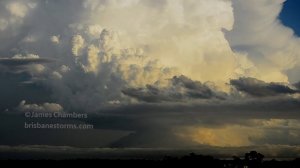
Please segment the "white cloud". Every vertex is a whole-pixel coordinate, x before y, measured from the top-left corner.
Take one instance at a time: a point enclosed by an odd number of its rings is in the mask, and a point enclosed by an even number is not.
[[[55,71],[53,72],[52,73],[52,78],[57,79],[62,79],[63,77],[59,72]]]
[[[46,67],[44,65],[38,64],[33,64],[35,65],[28,66],[27,71],[33,76],[35,76],[41,74],[45,71]]]
[[[60,68],[60,72],[62,73],[66,73],[71,70],[68,66],[64,65],[63,64]]]
[[[119,50],[121,49],[119,36],[118,33],[112,30],[109,30],[105,29],[101,32],[99,42],[99,47],[101,51],[105,53],[105,57],[108,57],[105,61],[110,63],[112,54],[118,54]]]
[[[84,38],[80,35],[75,35],[72,39],[72,52],[74,56],[79,56],[81,54],[81,50],[84,48],[85,42]]]
[[[175,73],[172,68],[165,68],[150,57],[145,55],[142,48],[123,48],[119,42],[120,41],[116,32],[111,30],[103,29],[101,33],[96,37],[92,36],[76,35],[75,36],[71,34],[69,38],[73,39],[68,42],[61,43],[61,46],[65,46],[67,51],[72,49],[72,55],[77,57],[73,57],[69,55],[68,62],[53,70],[50,76],[53,81],[46,84],[53,89],[53,96],[57,99],[59,103],[69,108],[79,109],[89,111],[95,111],[108,105],[115,104],[120,104],[131,100],[123,95],[121,91],[125,86],[143,86],[150,83],[160,82],[161,83],[167,83],[167,79],[172,78]],[[82,35],[88,26],[83,26],[83,28],[75,31]]]
[[[257,67],[260,73],[257,77],[267,81],[287,82],[290,78],[285,73],[286,70],[292,69],[296,66],[299,66],[300,56],[300,50],[298,46],[300,45],[300,39],[294,36],[292,29],[284,26],[278,18],[283,5],[284,0],[276,0],[272,1],[268,0],[254,1],[256,2],[239,0],[233,0],[233,5],[235,18],[235,22],[233,30],[227,33],[226,36],[229,41],[231,47],[240,52],[247,53],[248,57],[252,60]]]
[[[27,15],[28,9],[26,5],[22,3],[16,2],[11,2],[13,3],[9,3],[6,7],[7,10],[13,15],[17,17],[23,18]]]
[[[63,107],[60,105],[55,103],[51,103],[35,104],[26,104],[26,102],[24,99],[23,102],[22,100],[17,108],[19,111],[24,112],[39,112],[43,113],[50,112],[61,112],[63,111]]]
[[[22,41],[22,42],[29,43],[33,43],[37,41],[37,37],[33,36],[29,36],[25,37]]]
[[[51,39],[50,37],[51,42],[55,44],[59,44],[60,42],[60,36],[59,35],[57,36],[51,36]]]
[[[239,66],[239,60],[235,57],[221,31],[222,28],[231,29],[233,22],[233,15],[230,1],[216,0],[208,1],[192,1],[175,0],[171,1],[157,1],[153,2],[147,1],[127,1],[123,3],[104,2],[100,1],[91,3],[84,3],[87,8],[94,10],[89,19],[92,21],[121,31],[120,38],[128,45],[134,44],[134,46],[144,44],[149,48],[148,54],[153,58],[159,60],[162,64],[166,66],[179,68],[180,72],[195,79],[202,80],[225,81],[229,78],[235,76],[234,72]],[[202,67],[205,71],[200,71],[198,67]],[[218,10],[210,10],[213,8]]]
[[[37,55],[33,54],[29,54],[25,55],[24,55],[19,54],[15,55],[11,58],[14,59],[38,59],[41,58]]]
[[[94,24],[96,25],[90,25],[86,28],[86,32],[89,36],[94,37],[98,38],[97,37],[99,36],[103,29],[100,25]]]
[[[92,45],[88,47],[88,51],[86,52],[88,52],[87,57],[88,64],[87,71],[91,71],[96,73],[98,72],[98,68],[100,67],[98,67],[100,64],[100,59],[98,53],[99,55],[100,50],[98,48],[93,45]]]

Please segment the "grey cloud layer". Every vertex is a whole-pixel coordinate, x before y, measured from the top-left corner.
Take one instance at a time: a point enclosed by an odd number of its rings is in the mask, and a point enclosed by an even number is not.
[[[259,97],[274,96],[288,94],[293,94],[300,93],[300,91],[295,89],[293,89],[288,86],[278,83],[270,82],[272,83],[267,83],[263,81],[253,78],[239,78],[241,79],[232,80],[231,79],[230,84],[240,91],[241,91],[253,96]]]
[[[22,59],[6,58],[1,58],[0,60],[0,64],[7,66],[21,66],[33,64],[40,64],[53,62],[53,60],[44,58],[32,58]]]
[[[147,85],[146,88],[131,88],[125,89],[122,91],[124,94],[142,101],[149,102],[156,102],[171,101],[169,102],[176,101],[185,101],[193,99],[211,99],[213,98],[222,99],[224,98],[226,94],[214,90],[209,87],[209,86],[198,81],[194,81],[190,79],[185,76],[174,76],[170,81],[170,85],[165,88],[161,88],[157,87],[154,85]]]

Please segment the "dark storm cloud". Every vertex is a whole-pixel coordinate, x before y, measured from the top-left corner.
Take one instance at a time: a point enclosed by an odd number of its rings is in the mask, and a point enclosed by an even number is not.
[[[77,124],[85,123],[85,120],[63,119],[57,119],[53,118],[49,120],[49,119],[38,118],[32,119],[24,117],[24,113],[23,115],[16,111],[11,110],[4,112],[0,112],[0,135],[1,133],[0,145],[32,145],[41,144],[57,146],[66,146],[89,147],[105,147],[109,146],[112,141],[116,141],[122,137],[127,135],[131,132],[114,129],[90,129],[82,131],[83,130],[69,129],[25,129],[24,124],[25,122],[29,123],[33,122],[44,123]]]
[[[156,87],[151,85],[147,85],[146,88],[130,88],[124,89],[123,88],[122,93],[126,95],[137,99],[142,101],[149,102],[153,102],[170,101],[176,101],[175,95],[174,94],[172,99],[171,94],[164,93],[162,90]]]
[[[253,119],[300,119],[300,101],[292,98],[276,98],[266,98],[262,100],[253,99],[249,100],[223,101],[219,100],[215,101],[208,100],[207,102],[181,103],[166,102],[162,103],[145,103],[126,105],[120,105],[112,107],[104,108],[97,113],[91,114],[85,122],[94,125],[96,131],[88,135],[92,137],[97,133],[97,135],[104,135],[101,130],[120,131],[112,137],[122,137],[106,143],[103,147],[179,147],[195,146],[194,142],[177,137],[173,129],[177,127],[188,126],[223,127],[226,125],[238,124],[239,125],[250,125],[245,121]],[[24,121],[23,116],[15,117],[7,113],[2,115],[0,125],[3,124],[2,135],[6,137],[2,140],[3,144],[11,144],[10,139],[15,139],[14,145],[20,143],[19,138],[27,144],[32,144],[40,141],[50,145],[60,145],[68,142],[69,137],[77,137],[78,132],[74,131],[67,134],[57,134],[50,131],[26,130],[26,135],[20,133],[25,131],[21,128]],[[80,146],[84,146],[85,142],[95,144],[91,139],[84,138],[77,142],[71,145]],[[52,139],[56,137],[55,142],[43,138],[35,139],[35,137],[42,131],[46,138]],[[7,133],[6,125],[12,128],[20,128]],[[98,140],[103,141],[99,136]],[[86,137],[88,136],[84,134],[80,134]],[[106,136],[111,135],[109,132]],[[125,134],[126,132],[131,134]]]
[[[123,94],[137,99],[146,102],[159,102],[170,101],[168,102],[175,101],[182,101],[192,99],[210,99],[215,98],[220,99],[224,99],[226,93],[222,93],[212,90],[209,86],[198,81],[194,81],[182,75],[178,77],[174,76],[170,81],[171,85],[165,88],[160,88],[153,85],[148,85],[147,84],[145,88],[131,88],[123,89]]]
[[[0,70],[4,73],[12,73],[12,75],[15,75],[17,73],[22,73],[24,72],[32,75],[33,78],[33,74],[42,74],[45,68],[44,64],[46,64],[54,62],[56,60],[45,58],[40,58],[40,57],[36,55],[22,56],[18,56],[18,55],[11,58],[0,58]],[[31,57],[34,56],[34,58]]]
[[[134,132],[112,143],[110,147],[147,147],[172,146],[174,147],[182,145],[191,146],[196,145],[191,141],[185,141],[174,135],[174,128],[185,126],[202,126],[210,128],[215,128],[233,125],[252,126],[254,125],[248,121],[254,119],[260,119],[264,120],[275,119],[291,119],[300,120],[300,115],[299,111],[300,107],[300,101],[292,98],[280,98],[266,98],[262,100],[253,99],[249,100],[244,100],[228,101],[230,100],[220,101],[197,102],[191,103],[174,103],[170,102],[158,103],[144,103],[127,105],[123,105],[112,108],[103,109],[96,114],[92,116],[88,122],[93,123],[96,129],[109,129],[118,130],[131,131]]]
[[[43,80],[44,76],[44,68],[45,68],[42,64],[50,63],[55,60],[44,58],[31,58],[23,57],[21,58],[0,58],[0,94],[1,92],[0,99],[1,103],[0,106],[0,110],[8,108],[12,108],[14,107],[23,100],[34,101],[37,103],[42,103],[49,100],[49,90],[39,82],[34,82],[37,81]]]
[[[54,60],[46,58],[40,58],[36,55],[22,56],[18,55],[11,58],[0,58],[0,93],[1,91],[0,100],[1,102],[0,107],[0,111],[7,108],[9,109],[14,107],[23,100],[28,100],[29,102],[42,103],[49,100],[50,98],[49,94],[49,90],[38,81],[43,79],[44,72],[45,67],[40,64],[52,63]]]
[[[300,101],[295,99],[287,98],[276,99],[272,98],[267,100],[259,100],[255,99],[246,101],[231,102],[225,101],[201,103],[163,103],[159,104],[155,103],[146,103],[127,105],[121,105],[114,108],[110,108],[104,109],[94,114],[90,114],[88,118],[85,122],[94,125],[95,130],[99,130],[98,134],[103,130],[119,131],[121,133],[116,133],[120,138],[107,144],[107,147],[167,147],[183,147],[196,146],[193,142],[186,139],[182,139],[175,134],[174,129],[184,126],[202,126],[210,128],[222,127],[230,125],[254,126],[246,121],[253,119],[300,119],[299,108],[300,110]],[[74,136],[70,132],[69,135],[61,135],[54,143],[50,141],[42,141],[49,145],[65,143],[69,136]],[[27,130],[26,137],[28,137],[27,144],[31,142],[38,142],[34,138],[38,131],[33,131]],[[58,137],[50,131],[49,134],[44,132],[45,136],[51,139],[53,137]],[[23,119],[19,118],[20,122],[14,118],[12,123],[23,123]],[[77,145],[79,146],[84,145],[84,139]],[[4,123],[11,123],[7,120],[3,119]],[[7,137],[11,137],[11,133],[7,133]],[[86,142],[92,143],[90,138]],[[17,133],[13,136],[20,137]],[[9,143],[6,140],[3,144]],[[20,141],[16,140],[16,144]],[[126,135],[125,132],[130,133]],[[72,133],[77,134],[77,132]]]
[[[193,142],[182,139],[174,134],[174,129],[186,126],[195,126],[213,128],[224,128],[224,126],[239,125],[249,127],[255,126],[250,120],[290,119],[295,120],[300,120],[300,115],[299,111],[300,107],[300,101],[292,98],[266,98],[262,100],[254,99],[249,100],[223,101],[216,101],[188,103],[175,103],[171,102],[157,103],[144,103],[122,106],[114,108],[104,109],[94,116],[91,122],[98,128],[127,130],[134,132],[122,138],[117,141],[112,143],[110,147],[154,147],[165,146],[169,147],[188,146],[194,146]],[[118,118],[118,122],[110,122],[115,120],[116,116]],[[108,116],[104,119],[102,116]]]
[[[285,119],[300,119],[300,115],[299,111],[300,107],[300,101],[293,98],[267,98],[262,100],[252,99],[251,100],[221,101],[196,102],[192,103],[159,103],[161,104],[153,103],[145,103],[135,104],[100,110],[98,114],[105,115],[116,115],[120,117],[127,117],[141,121],[141,123],[147,125],[147,121],[158,121],[167,125],[172,123],[176,124],[180,123],[191,124],[200,120],[213,119],[220,120],[220,124],[227,124],[228,121],[247,119],[268,119],[272,118]]]
[[[51,59],[41,58],[29,58],[23,59],[7,58],[0,58],[0,65],[9,66],[23,66],[33,64],[41,64],[53,62],[55,61]]]
[[[275,82],[267,83],[266,82],[253,78],[238,78],[240,79],[231,80],[230,83],[233,86],[238,90],[246,93],[252,96],[259,97],[274,96],[288,94],[294,94],[299,93],[299,90],[295,90],[289,87],[279,83],[273,83]]]
[[[300,100],[289,98],[267,98],[262,100],[250,99],[252,100],[230,101],[215,101],[186,103],[174,103],[170,102],[160,103],[143,103],[119,106],[111,108],[104,108],[96,114],[92,115],[89,121],[94,124],[96,128],[103,129],[112,129],[142,132],[146,130],[150,131],[159,130],[167,126],[171,127],[177,125],[186,125],[203,124],[213,126],[220,126],[235,123],[243,123],[243,121],[250,119],[268,119],[272,118],[285,119],[300,119],[300,115],[299,111],[300,107]]]
[[[207,99],[215,97],[218,97],[214,91],[206,85],[198,81],[194,81],[182,75],[183,76],[177,77],[178,76],[173,77],[172,82],[173,86],[178,87],[176,86],[182,87],[187,90],[186,91],[185,96],[187,97],[194,98]]]
[[[24,84],[22,84],[22,82],[27,81],[31,81],[32,79],[31,75],[27,73],[24,72],[20,73],[8,73],[1,71],[3,72],[0,72],[0,103],[0,110],[3,110],[7,108],[13,108],[17,106],[22,100],[26,100],[30,102],[41,103],[50,101],[50,91],[44,86],[38,83]]]

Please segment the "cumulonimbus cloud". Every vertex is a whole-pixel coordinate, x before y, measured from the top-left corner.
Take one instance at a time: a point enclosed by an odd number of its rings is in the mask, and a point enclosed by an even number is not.
[[[299,65],[298,53],[299,39],[293,35],[291,30],[283,26],[277,18],[284,1],[280,0],[273,1],[263,0],[254,2],[238,0],[130,0],[122,1],[92,0],[80,1],[66,0],[62,1],[32,0],[2,0],[0,4],[0,55],[0,67],[7,70],[0,73],[2,94],[1,100],[5,100],[11,94],[10,90],[26,93],[2,109],[16,107],[23,98],[33,104],[21,103],[19,108],[44,111],[50,105],[58,109],[94,113],[97,117],[91,119],[98,128],[135,131],[126,138],[121,139],[114,144],[138,146],[137,138],[144,141],[143,145],[148,146],[151,138],[165,134],[164,145],[176,137],[172,131],[176,126],[207,127],[222,126],[257,118],[265,120],[272,118],[290,119],[294,118],[299,119],[298,111],[299,107],[299,83],[292,87],[289,83],[290,77],[285,70],[289,70],[297,74],[298,70],[293,68]],[[25,57],[6,58],[7,56],[16,55],[22,53],[37,53],[41,58]],[[96,115],[106,115],[110,119],[102,118]],[[159,146],[163,143],[155,142],[153,146]],[[209,133],[211,129],[201,128]],[[229,90],[233,87],[240,92]],[[42,102],[54,102],[54,104],[46,104]],[[258,143],[262,143],[260,139],[254,139]],[[239,93],[245,93],[252,96],[245,96]],[[57,61],[49,64],[52,59]],[[4,73],[8,71],[17,73]],[[224,129],[230,131],[236,129]],[[237,135],[238,131],[232,135]]]

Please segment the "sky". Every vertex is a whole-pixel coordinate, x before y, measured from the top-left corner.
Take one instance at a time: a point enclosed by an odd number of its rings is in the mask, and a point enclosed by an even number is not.
[[[41,0],[1,0],[0,7],[0,150],[3,150],[36,146],[49,147],[58,146],[99,148],[202,149],[231,148],[237,151],[257,147],[272,156],[278,156],[291,153],[299,158],[300,112],[300,51],[299,26],[296,12],[299,5],[281,0],[262,0],[258,1],[242,0],[87,0],[59,0],[55,1]],[[93,129],[28,129],[28,124],[62,124],[93,125]]]
[[[300,16],[299,11],[298,9],[300,5],[300,2],[298,1],[297,1],[290,0],[285,2],[282,10],[279,17],[283,24],[293,29],[295,33],[299,38],[300,35],[300,22],[299,24]]]

